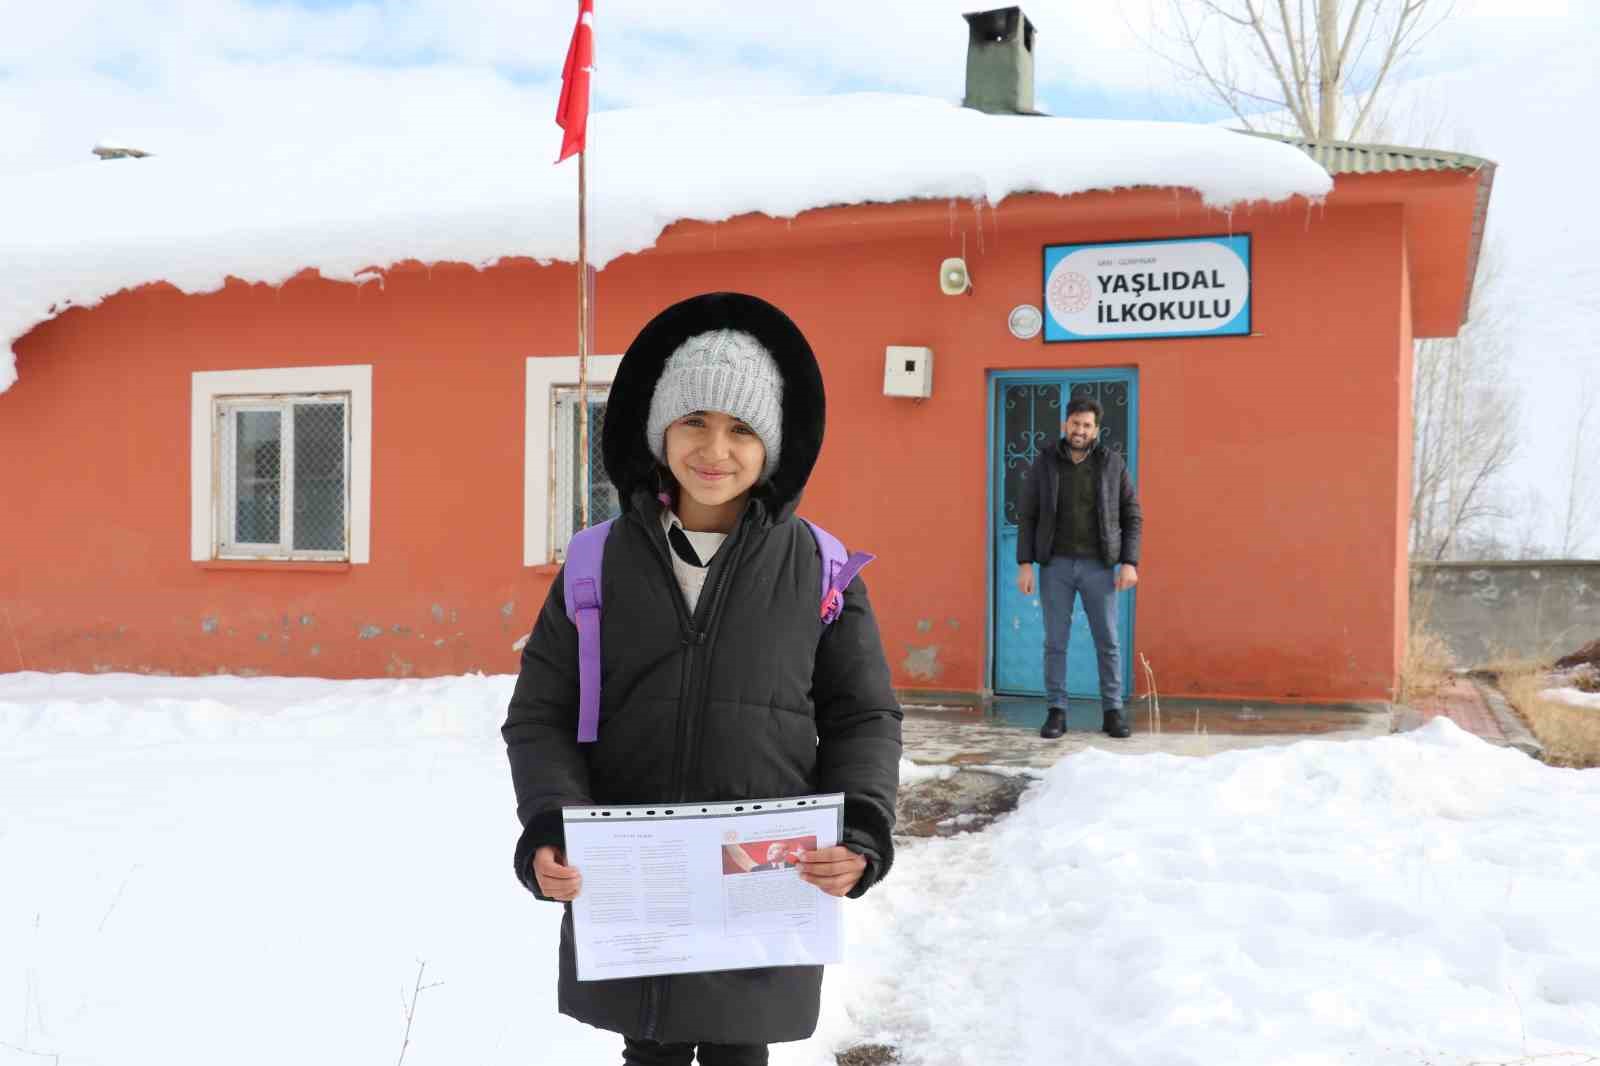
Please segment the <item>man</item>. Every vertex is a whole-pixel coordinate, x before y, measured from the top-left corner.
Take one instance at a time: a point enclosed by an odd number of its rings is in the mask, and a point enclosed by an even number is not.
[[[789,864],[785,862],[783,842],[771,842],[766,851],[766,861],[751,868],[755,871],[778,870],[786,868]]]
[[[1035,590],[1034,562],[1040,563],[1039,588],[1044,614],[1044,671],[1048,709],[1040,734],[1045,739],[1057,739],[1065,733],[1067,651],[1075,596],[1081,597],[1097,651],[1104,731],[1113,738],[1127,738],[1131,730],[1122,705],[1122,668],[1116,593],[1135,586],[1143,516],[1122,456],[1098,443],[1103,409],[1094,399],[1079,397],[1069,402],[1061,440],[1038,457],[1024,481],[1019,503],[1018,588],[1025,597]]]

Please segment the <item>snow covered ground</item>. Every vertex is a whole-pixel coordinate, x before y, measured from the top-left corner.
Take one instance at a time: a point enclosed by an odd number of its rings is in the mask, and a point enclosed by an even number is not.
[[[1311,742],[1197,758],[1080,752],[1049,770],[1016,813],[982,834],[906,845],[888,882],[847,909],[851,962],[830,970],[819,1036],[775,1051],[775,1064],[824,1066],[838,1047],[876,1039],[900,1044],[910,1064],[1460,1063],[1600,1049],[1600,771],[1557,770],[1479,742],[1441,720],[1414,734],[1351,743]],[[0,1065],[382,1063],[400,1054],[404,1000],[427,961],[406,1064],[612,1063],[618,1041],[555,1015],[553,959],[558,910],[528,898],[508,870],[516,828],[498,728],[512,682],[507,676],[352,682],[0,674]]]

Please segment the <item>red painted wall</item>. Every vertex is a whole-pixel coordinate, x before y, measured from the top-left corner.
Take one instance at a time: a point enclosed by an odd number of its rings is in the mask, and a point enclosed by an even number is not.
[[[770,298],[799,321],[821,358],[830,395],[829,437],[802,511],[881,559],[867,574],[898,685],[974,692],[985,688],[987,374],[998,369],[1128,366],[1140,371],[1140,489],[1147,520],[1136,638],[1166,693],[1260,698],[1384,699],[1394,683],[1405,626],[1404,544],[1409,472],[1410,313],[1404,208],[1398,204],[1296,205],[1221,215],[1168,192],[1018,200],[1001,208],[831,209],[793,225],[765,220],[673,228],[655,251],[614,262],[598,278],[598,352],[620,352],[649,316],[678,297],[732,287]],[[513,643],[529,626],[551,578],[522,562],[523,357],[573,353],[575,285],[571,269],[516,262],[481,272],[458,266],[400,268],[362,289],[305,276],[277,289],[233,283],[219,293],[187,297],[166,286],[147,287],[43,324],[20,342],[19,383],[0,397],[0,609],[0,668],[384,676],[515,671]],[[207,570],[189,560],[189,413],[191,371],[371,362],[374,385],[372,563],[336,573]],[[1011,338],[1005,316],[1016,303],[1040,303],[1041,244],[1228,232],[1254,235],[1254,337],[1050,345]],[[927,345],[936,351],[934,396],[922,404],[881,395],[884,345]],[[938,261],[965,250],[975,292],[946,298],[935,285]]]

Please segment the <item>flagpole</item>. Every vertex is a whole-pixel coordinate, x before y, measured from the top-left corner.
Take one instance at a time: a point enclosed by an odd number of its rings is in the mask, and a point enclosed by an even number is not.
[[[590,495],[589,406],[588,402],[589,298],[587,255],[586,192],[586,151],[579,151],[578,156],[578,281],[579,285],[578,366],[579,377],[578,396],[578,453],[577,460],[581,526],[587,528],[590,523]]]
[[[576,479],[579,502],[580,528],[588,528],[591,519],[590,480],[588,377],[588,357],[592,342],[591,277],[587,260],[587,202],[586,141],[589,104],[589,80],[593,67],[593,0],[579,0],[579,10],[563,71],[561,96],[557,106],[556,121],[564,132],[558,165],[574,153],[578,155],[578,226],[579,232],[577,273],[579,289],[578,356],[579,366]]]

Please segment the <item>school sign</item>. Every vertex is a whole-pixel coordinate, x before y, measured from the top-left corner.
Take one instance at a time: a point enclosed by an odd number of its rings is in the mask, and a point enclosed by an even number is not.
[[[1249,234],[1142,242],[1048,245],[1044,249],[1045,341],[1050,342],[1241,335],[1251,332],[1251,250]]]

